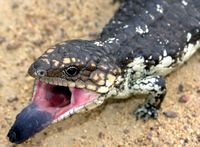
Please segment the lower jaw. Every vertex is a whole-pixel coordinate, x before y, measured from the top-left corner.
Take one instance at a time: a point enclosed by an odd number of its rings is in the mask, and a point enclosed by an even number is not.
[[[36,81],[36,89],[33,95],[32,101],[36,104],[41,111],[45,111],[50,113],[52,114],[54,119],[60,119],[60,117],[71,115],[79,110],[84,108],[89,104],[93,103],[96,99],[97,100],[100,95],[100,94],[84,89],[74,88],[69,88],[67,87],[54,85],[43,83],[40,81]]]

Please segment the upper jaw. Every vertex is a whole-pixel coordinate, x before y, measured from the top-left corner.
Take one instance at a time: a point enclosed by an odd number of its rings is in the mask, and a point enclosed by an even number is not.
[[[55,85],[62,86],[75,87],[75,83],[72,84],[72,82],[70,82],[64,79],[55,77],[44,77],[40,78],[37,78],[44,83]]]

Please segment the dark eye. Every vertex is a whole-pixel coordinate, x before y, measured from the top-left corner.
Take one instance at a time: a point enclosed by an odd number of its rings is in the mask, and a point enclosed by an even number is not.
[[[64,70],[64,72],[65,74],[70,77],[76,76],[79,72],[79,69],[75,66],[70,66],[68,67]]]

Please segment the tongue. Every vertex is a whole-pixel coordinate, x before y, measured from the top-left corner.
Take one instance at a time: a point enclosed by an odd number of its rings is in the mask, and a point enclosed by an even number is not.
[[[9,137],[10,142],[14,143],[19,144],[23,142],[36,133],[47,127],[53,120],[53,115],[47,112],[38,110],[38,107],[33,103],[31,104],[22,110],[22,112],[17,115],[16,120],[14,124],[9,131],[7,135],[8,139]]]

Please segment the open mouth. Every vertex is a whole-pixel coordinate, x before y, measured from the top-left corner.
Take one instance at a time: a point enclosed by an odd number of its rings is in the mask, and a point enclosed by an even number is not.
[[[96,93],[91,91],[85,90],[87,89],[72,88],[44,83],[37,79],[36,83],[33,96],[32,98],[32,102],[33,102],[38,106],[38,110],[43,111],[50,112],[53,117],[54,122],[62,119],[75,113],[81,109],[86,108],[87,105],[91,103],[96,99],[98,98],[99,94]]]
[[[7,136],[11,142],[16,143],[18,144],[23,142],[36,133],[47,127],[50,123],[59,121],[85,108],[86,109],[90,106],[96,105],[94,101],[98,99],[100,94],[90,91],[86,89],[72,88],[44,83],[39,80],[36,80],[32,100],[33,101],[18,114],[14,123],[7,135]]]

